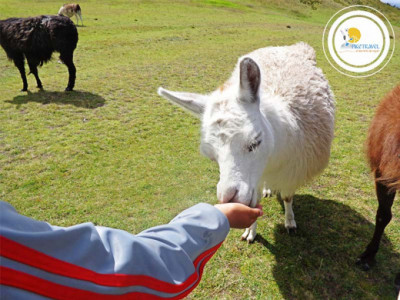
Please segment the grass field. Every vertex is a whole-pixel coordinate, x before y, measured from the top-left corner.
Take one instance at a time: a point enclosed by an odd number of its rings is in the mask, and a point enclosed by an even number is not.
[[[68,76],[66,66],[57,63],[57,57],[38,71],[45,89],[38,92],[33,75],[28,76],[30,93],[21,93],[22,83],[17,69],[6,58],[4,51],[0,50],[0,198],[11,203],[23,214],[61,226],[67,226],[88,221],[137,233],[146,228],[167,222],[180,211],[198,202],[216,203],[216,184],[219,178],[218,166],[199,154],[199,120],[159,97],[156,92],[158,86],[179,90],[209,92],[228,78],[239,56],[260,47],[292,44],[303,40],[316,48],[318,64],[329,80],[337,102],[335,137],[329,166],[319,178],[298,191],[294,201],[294,209],[299,229],[294,237],[285,232],[283,206],[274,198],[262,199],[265,213],[259,222],[258,236],[254,244],[249,245],[240,241],[241,231],[232,230],[224,244],[206,267],[202,282],[188,298],[199,299],[394,299],[393,278],[400,269],[400,206],[395,202],[392,223],[387,227],[374,270],[365,273],[354,266],[354,262],[372,236],[377,205],[373,182],[366,164],[363,146],[369,122],[381,97],[400,81],[400,11],[385,6],[377,1],[358,1],[382,10],[390,18],[396,34],[396,50],[391,61],[383,71],[371,77],[360,79],[349,78],[333,70],[323,55],[321,41],[323,29],[330,16],[350,1],[324,1],[314,9],[295,1],[199,1],[92,1],[80,0],[85,27],[78,27],[79,40],[75,55],[77,71],[76,91],[64,93]],[[49,0],[27,1],[0,0],[0,19],[56,13],[62,2]]]

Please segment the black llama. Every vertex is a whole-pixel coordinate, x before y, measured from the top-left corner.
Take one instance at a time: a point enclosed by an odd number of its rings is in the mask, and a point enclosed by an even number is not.
[[[73,53],[76,47],[78,40],[78,33],[76,28],[72,21],[67,17],[63,16],[44,16],[24,18],[12,18],[4,20],[0,20],[0,43],[7,55],[9,59],[14,61],[15,66],[19,69],[23,83],[22,91],[27,91],[28,85],[25,73],[25,57],[27,60],[30,71],[35,76],[38,88],[42,89],[43,87],[38,75],[37,67],[42,65],[51,59],[52,53],[56,51],[60,53],[60,60],[68,67],[69,75],[68,85],[65,90],[72,91],[75,85],[76,71],[73,61]]]

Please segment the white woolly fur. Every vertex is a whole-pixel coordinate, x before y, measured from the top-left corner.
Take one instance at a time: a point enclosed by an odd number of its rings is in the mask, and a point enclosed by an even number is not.
[[[229,80],[211,94],[207,95],[173,92],[160,88],[159,94],[190,111],[202,119],[202,131],[201,150],[203,154],[218,162],[220,170],[220,180],[217,186],[217,197],[222,202],[234,201],[254,206],[259,202],[264,187],[280,193],[285,202],[285,226],[289,229],[296,229],[292,207],[292,198],[296,190],[322,171],[328,163],[334,130],[334,117],[335,111],[334,98],[329,85],[322,72],[316,65],[315,52],[308,44],[301,42],[290,46],[260,48],[240,58]],[[258,90],[254,97],[255,101],[241,101],[251,97],[252,92],[246,79],[241,79],[241,64],[245,58],[250,58],[259,68],[260,77]],[[255,224],[242,236],[250,242],[255,238]],[[249,68],[254,70],[254,64],[250,63]]]

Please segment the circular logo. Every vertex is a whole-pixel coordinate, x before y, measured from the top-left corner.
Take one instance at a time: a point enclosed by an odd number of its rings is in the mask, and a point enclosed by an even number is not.
[[[329,62],[335,69],[343,74],[353,77],[365,77],[373,75],[383,69],[392,57],[394,50],[394,32],[390,23],[384,15],[377,10],[371,7],[358,5],[344,8],[331,17],[325,27],[323,35],[323,48],[325,55]]]

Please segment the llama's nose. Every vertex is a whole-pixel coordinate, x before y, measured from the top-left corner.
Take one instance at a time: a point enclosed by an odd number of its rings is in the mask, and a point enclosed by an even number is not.
[[[235,186],[231,186],[227,188],[223,189],[220,188],[220,184],[218,184],[217,189],[217,194],[218,200],[222,203],[234,202],[237,201],[238,190]]]

